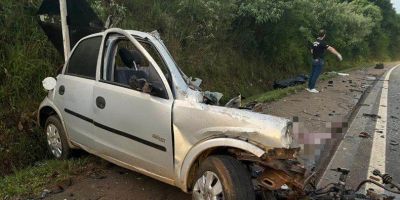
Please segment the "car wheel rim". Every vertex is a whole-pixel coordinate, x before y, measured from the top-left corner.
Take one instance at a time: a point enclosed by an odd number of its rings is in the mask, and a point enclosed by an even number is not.
[[[62,146],[61,139],[60,137],[58,128],[53,124],[49,124],[46,129],[47,141],[51,152],[56,158],[60,158],[62,154]]]
[[[206,171],[196,182],[193,189],[193,199],[200,200],[223,200],[224,198],[222,184],[217,175],[214,173],[210,171]]]

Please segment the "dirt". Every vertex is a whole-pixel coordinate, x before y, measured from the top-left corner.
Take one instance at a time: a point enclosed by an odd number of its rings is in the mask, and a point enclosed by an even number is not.
[[[263,113],[275,115],[289,118],[298,117],[303,133],[315,133],[336,132],[341,135],[347,128],[328,128],[333,124],[329,122],[348,122],[350,112],[354,109],[363,92],[367,89],[369,85],[373,84],[372,80],[367,79],[368,76],[381,76],[387,69],[375,69],[372,67],[367,69],[357,70],[349,72],[349,76],[338,76],[321,82],[317,84],[317,88],[322,92],[318,94],[313,94],[303,90],[275,102],[262,104],[258,108]],[[179,189],[140,174],[113,165],[103,168],[101,176],[82,175],[72,179],[72,186],[66,187],[63,192],[56,194],[50,194],[44,199],[92,199],[90,200],[102,199],[191,199],[190,195],[184,193]],[[308,160],[310,166],[317,160],[318,156],[314,156],[315,159]],[[311,154],[319,154],[313,149]]]
[[[64,185],[64,190],[62,192],[55,194],[50,194],[44,199],[53,200],[65,199],[70,200],[98,200],[115,199],[122,200],[135,199],[142,200],[146,199],[151,200],[162,200],[191,199],[190,195],[183,193],[180,189],[161,182],[138,173],[110,164],[106,167],[103,167],[100,171],[92,172],[87,172],[72,179],[72,184],[68,187]],[[53,186],[48,189],[52,190]]]

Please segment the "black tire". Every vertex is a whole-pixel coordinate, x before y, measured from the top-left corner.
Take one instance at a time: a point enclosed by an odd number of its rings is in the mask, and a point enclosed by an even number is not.
[[[60,136],[60,140],[62,148],[61,149],[61,155],[58,157],[54,154],[53,153],[50,146],[48,142],[47,143],[48,148],[51,155],[56,159],[62,160],[64,159],[68,159],[71,155],[71,150],[69,146],[68,141],[66,136],[65,131],[60,120],[56,115],[51,115],[53,116],[48,117],[45,124],[44,131],[44,132],[46,136],[46,141],[48,141],[47,138],[47,129],[50,124],[54,125],[57,128],[59,136]]]
[[[223,195],[223,199],[228,200],[255,200],[255,193],[254,189],[249,172],[246,170],[245,166],[236,159],[230,156],[220,155],[215,156],[211,156],[207,158],[201,163],[195,180],[193,186],[195,185],[197,180],[201,177],[208,171],[212,172],[217,175],[222,184]],[[196,199],[196,195],[194,193],[197,191],[193,191],[193,199]]]

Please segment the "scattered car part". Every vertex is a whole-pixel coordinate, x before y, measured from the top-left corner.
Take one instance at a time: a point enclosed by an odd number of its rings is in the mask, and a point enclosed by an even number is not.
[[[382,63],[377,63],[375,67],[375,69],[384,69],[384,64]]]
[[[295,76],[297,77],[282,80],[274,81],[273,88],[276,89],[280,89],[288,87],[291,87],[297,85],[304,84],[308,80],[308,76],[304,75],[297,75],[299,76]]]
[[[226,103],[225,106],[225,107],[236,108],[240,108],[241,106],[242,97],[240,93],[238,96],[233,98]]]

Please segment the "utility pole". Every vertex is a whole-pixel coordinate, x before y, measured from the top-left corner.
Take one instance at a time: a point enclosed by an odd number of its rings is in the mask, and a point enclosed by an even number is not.
[[[61,23],[63,40],[64,54],[65,62],[67,61],[70,51],[70,43],[69,30],[67,20],[67,5],[66,0],[59,0],[60,5],[60,9]]]

